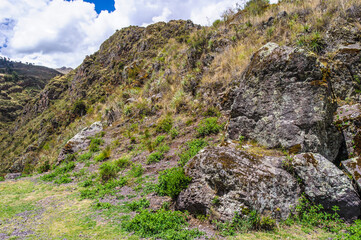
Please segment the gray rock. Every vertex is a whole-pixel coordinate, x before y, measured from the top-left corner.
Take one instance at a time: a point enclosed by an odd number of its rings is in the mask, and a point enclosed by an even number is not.
[[[302,179],[304,186],[304,191],[307,197],[316,204],[322,204],[326,210],[331,211],[331,208],[336,205],[340,208],[339,215],[347,220],[356,220],[360,215],[361,200],[353,187],[349,178],[339,169],[335,165],[319,154],[306,153],[294,156],[293,161],[294,170],[297,176]]]
[[[232,106],[230,123],[228,132],[231,139],[237,139],[241,134],[249,139],[255,140],[262,145],[272,148],[280,147],[289,148],[296,146],[302,152],[318,152],[325,156],[332,161],[335,160],[341,145],[341,134],[333,124],[333,115],[337,107],[336,102],[332,100],[331,89],[328,83],[323,77],[321,66],[315,57],[307,55],[301,50],[283,46],[281,47],[274,43],[268,43],[253,55],[251,62],[243,74],[240,83],[237,96]]]
[[[231,220],[236,211],[241,212],[244,208],[257,210],[260,214],[269,215],[277,219],[286,219],[296,204],[297,200],[300,196],[300,190],[295,179],[288,173],[280,167],[282,159],[275,157],[268,157],[260,158],[252,155],[244,151],[240,151],[225,147],[208,147],[203,150],[197,155],[189,161],[185,168],[186,174],[192,177],[192,181],[188,188],[180,193],[176,202],[176,208],[182,210],[187,210],[192,213],[197,214],[209,214],[214,218],[224,220]]]
[[[347,172],[347,173],[351,175],[355,181],[357,186],[360,191],[361,189],[361,158],[358,157],[356,158],[349,159],[341,162],[343,167]]]
[[[87,127],[83,129],[67,142],[63,149],[61,151],[58,157],[58,160],[57,165],[61,163],[66,157],[66,155],[74,153],[79,151],[84,150],[90,145],[90,141],[89,137],[92,137],[101,132],[103,129],[101,122],[95,122],[89,127]]]
[[[21,177],[22,173],[10,173],[6,175],[5,178],[7,180],[13,180],[19,177]]]

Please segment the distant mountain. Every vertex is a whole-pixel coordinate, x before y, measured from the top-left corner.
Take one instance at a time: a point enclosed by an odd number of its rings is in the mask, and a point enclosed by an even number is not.
[[[72,68],[63,66],[64,67],[54,69],[61,73],[64,74],[66,74],[73,70]]]
[[[6,58],[0,57],[0,129],[16,119],[16,117],[20,115],[25,104],[28,102],[42,90],[51,78],[63,74],[51,68],[18,62],[12,61]]]

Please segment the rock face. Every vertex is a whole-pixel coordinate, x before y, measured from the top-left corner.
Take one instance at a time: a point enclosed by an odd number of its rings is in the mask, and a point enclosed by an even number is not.
[[[361,214],[360,210],[361,206],[361,201],[357,193],[353,187],[349,178],[339,169],[335,165],[319,154],[306,153],[296,155],[293,159],[293,164],[296,175],[303,180],[304,188],[304,192],[308,198],[317,204],[322,204],[326,210],[330,210],[334,205],[339,206],[340,210],[340,216],[348,220],[353,220],[358,218]]]
[[[187,163],[185,170],[187,175],[192,176],[192,182],[189,187],[180,194],[176,203],[176,208],[182,210],[186,210],[196,214],[209,214],[214,218],[225,220],[231,220],[236,211],[240,212],[245,208],[257,210],[260,214],[270,215],[275,218],[280,219],[284,219],[288,217],[300,196],[300,189],[295,179],[281,167],[282,158],[272,157],[259,158],[246,152],[224,147],[207,147]]]
[[[89,127],[83,129],[78,133],[71,139],[69,140],[61,151],[58,157],[58,160],[57,165],[61,163],[66,157],[66,155],[71,154],[77,152],[81,150],[85,150],[89,145],[91,140],[88,138],[94,136],[98,133],[100,133],[103,129],[101,122],[95,122]]]
[[[341,145],[341,135],[333,124],[333,115],[336,109],[336,102],[331,99],[331,88],[323,73],[320,65],[315,57],[306,55],[303,51],[288,47],[281,47],[274,43],[268,43],[255,53],[242,77],[238,94],[232,106],[229,128],[229,137],[236,140],[241,135],[254,140],[265,146],[273,148],[278,147],[290,148],[295,147],[302,152],[319,152],[331,161],[335,160]]]

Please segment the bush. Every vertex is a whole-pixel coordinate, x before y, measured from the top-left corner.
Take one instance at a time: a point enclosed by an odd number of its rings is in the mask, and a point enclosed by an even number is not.
[[[310,35],[304,35],[299,38],[297,42],[298,45],[301,46],[307,47],[308,49],[317,53],[321,52],[325,47],[325,44],[323,39],[320,33],[319,32],[315,32]]]
[[[110,163],[104,163],[100,166],[99,171],[100,178],[102,183],[108,182],[108,181],[117,177],[118,169],[117,167]]]
[[[128,158],[130,157],[123,157],[119,159],[114,162],[114,164],[118,167],[122,169],[128,167],[131,163],[130,159]]]
[[[147,158],[147,164],[151,164],[152,163],[161,161],[164,157],[164,154],[160,152],[156,151],[158,152],[154,152],[150,154]]]
[[[361,220],[359,219],[357,219],[353,224],[347,227],[346,228],[347,232],[345,233],[342,232],[338,234],[337,238],[335,239],[343,239],[356,240],[361,239]]]
[[[171,139],[175,139],[179,134],[178,130],[174,128],[172,129],[171,129],[169,133],[171,137]]]
[[[244,8],[250,15],[259,15],[263,13],[267,8],[269,5],[269,0],[251,0],[247,2]]]
[[[158,132],[163,132],[168,133],[172,128],[173,124],[173,120],[170,115],[167,115],[167,116],[159,121],[157,125],[156,130]]]
[[[80,198],[83,199],[91,199],[102,198],[107,195],[114,195],[118,191],[117,188],[120,188],[124,186],[127,182],[126,178],[123,177],[118,180],[112,179],[105,183],[95,183],[95,185],[91,184],[89,185],[84,189],[80,190]]]
[[[122,228],[129,232],[133,232],[143,238],[164,239],[166,240],[169,239],[175,240],[180,239],[193,239],[199,237],[204,234],[198,230],[183,230],[188,224],[186,220],[187,215],[181,212],[177,211],[169,211],[161,209],[156,212],[152,212],[148,210],[143,210],[132,219],[130,220],[126,220],[122,222]]]
[[[133,201],[129,203],[126,204],[127,207],[132,211],[140,211],[140,210],[148,208],[150,204],[149,200],[148,200],[144,198],[141,199],[137,201]]]
[[[63,177],[60,175],[63,175],[71,171],[75,168],[76,164],[73,162],[68,162],[70,163],[66,163],[56,168],[53,172],[40,177],[41,180],[46,181],[52,181],[55,179],[56,179],[59,175],[61,179]]]
[[[205,140],[201,139],[197,139],[187,142],[187,150],[184,151],[180,154],[179,155],[180,158],[179,163],[182,167],[183,166],[193,157],[202,149],[208,145],[208,144]]]
[[[2,181],[6,181],[5,180],[4,176],[0,176],[0,182]]]
[[[92,152],[96,152],[100,151],[100,150],[99,146],[103,144],[104,142],[104,140],[97,138],[93,138],[92,140],[91,138],[90,147],[89,151]]]
[[[203,116],[208,117],[219,117],[221,115],[218,109],[214,107],[209,107],[203,114]]]
[[[191,182],[191,178],[185,175],[183,168],[179,167],[173,167],[175,168],[168,169],[160,173],[158,180],[157,192],[161,195],[166,195],[171,197],[174,199],[177,197],[182,190],[187,188],[188,184]]]
[[[135,177],[139,177],[143,174],[144,170],[141,164],[133,164],[133,165],[130,171],[129,172],[130,176]]]
[[[218,19],[214,21],[212,25],[215,29],[216,28],[221,24],[221,20],[219,19]]]
[[[217,134],[222,128],[223,127],[217,124],[218,118],[214,117],[210,117],[203,120],[202,120],[198,126],[197,130],[198,134],[198,137],[202,137],[207,136],[211,134]]]
[[[38,167],[38,173],[42,173],[47,172],[50,170],[50,166],[49,161],[46,161]]]
[[[77,160],[80,162],[84,162],[88,160],[92,157],[93,153],[90,151],[88,152],[83,154],[78,157]]]
[[[157,136],[154,142],[155,142],[156,146],[157,146],[165,140],[165,136],[161,135],[159,136]]]
[[[87,107],[84,101],[80,100],[77,100],[74,104],[72,110],[71,110],[74,115],[77,116],[81,116],[85,115],[87,111]]]
[[[64,184],[72,182],[72,179],[71,179],[69,174],[66,174],[61,176],[53,182],[56,184]]]
[[[104,160],[109,158],[111,153],[110,147],[108,145],[100,154],[94,157],[94,160],[97,162],[105,161]]]

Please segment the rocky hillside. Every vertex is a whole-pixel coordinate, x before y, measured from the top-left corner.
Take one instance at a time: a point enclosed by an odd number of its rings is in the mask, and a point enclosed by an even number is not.
[[[0,128],[4,127],[15,120],[22,113],[23,107],[43,89],[50,79],[61,74],[55,70],[45,67],[11,61],[5,58],[0,58]]]
[[[360,141],[361,41],[361,4],[357,1],[283,1],[272,5],[262,0],[252,0],[247,3],[245,8],[226,12],[222,20],[215,21],[212,26],[204,27],[183,20],[156,23],[145,28],[133,26],[119,30],[102,44],[98,52],[86,57],[81,65],[66,75],[53,78],[35,98],[28,103],[10,128],[2,129],[0,151],[0,170],[7,179],[3,186],[4,199],[16,199],[7,183],[31,186],[32,190],[21,196],[36,216],[25,224],[16,217],[24,212],[6,210],[0,219],[26,229],[24,237],[53,238],[73,238],[79,236],[84,238],[105,239],[128,235],[166,239],[219,238],[239,232],[272,231],[281,239],[288,226],[311,229],[314,238],[359,238],[361,223],[355,220],[361,217]],[[32,222],[60,224],[48,208],[53,204],[64,212],[64,218],[71,222],[74,216],[86,216],[94,228],[87,228],[87,224],[69,225],[69,231],[58,230],[47,231]],[[33,199],[32,192],[59,191],[65,196],[64,200],[43,198],[41,193],[31,205],[26,199]],[[4,223],[0,228],[10,236],[18,236],[14,225]],[[62,208],[70,202],[83,210],[75,213]],[[10,180],[21,176],[29,177],[14,183]],[[15,204],[16,200],[3,200],[2,204]],[[46,221],[47,213],[54,217]],[[95,226],[107,226],[97,230]],[[178,222],[170,227],[169,222]]]

